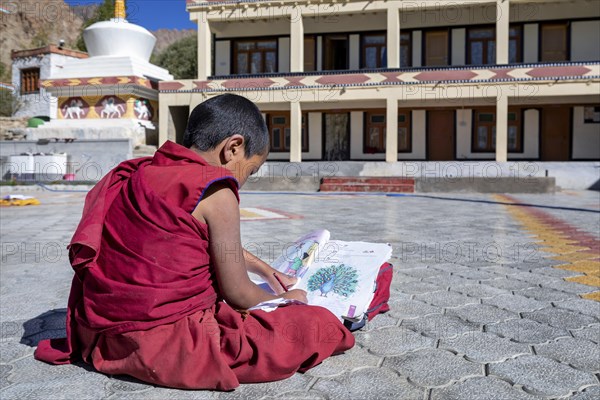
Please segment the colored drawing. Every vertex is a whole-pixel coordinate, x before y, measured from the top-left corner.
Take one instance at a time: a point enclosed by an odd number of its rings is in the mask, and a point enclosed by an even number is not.
[[[101,118],[121,118],[125,111],[125,102],[118,97],[109,95],[101,99],[96,105],[96,110]]]
[[[61,109],[64,119],[79,119],[86,118],[89,109],[89,105],[80,97],[70,97],[62,104]]]
[[[318,242],[312,241],[308,241],[300,244],[301,245],[297,248],[298,252],[295,252],[299,255],[294,257],[287,267],[284,272],[285,273],[292,276],[303,277],[307,270],[310,265],[314,259],[317,252],[318,246]]]
[[[319,291],[322,297],[327,297],[328,293],[333,292],[341,296],[346,297],[350,296],[356,291],[358,282],[358,274],[356,269],[346,265],[343,264],[339,265],[332,265],[328,267],[324,267],[319,269],[309,278],[307,287],[310,292]]]
[[[152,120],[153,114],[154,114],[149,100],[145,99],[137,99],[134,103],[134,110],[136,115],[138,119],[147,120]]]

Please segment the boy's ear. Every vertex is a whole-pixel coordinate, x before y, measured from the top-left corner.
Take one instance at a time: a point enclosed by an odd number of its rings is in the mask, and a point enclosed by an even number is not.
[[[223,161],[226,163],[232,160],[233,157],[241,154],[243,155],[245,144],[245,140],[243,136],[239,134],[235,134],[224,140],[226,141],[222,149],[222,153]]]

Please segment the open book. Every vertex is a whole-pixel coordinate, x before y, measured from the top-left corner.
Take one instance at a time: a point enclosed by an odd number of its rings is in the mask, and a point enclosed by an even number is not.
[[[328,309],[342,320],[346,319],[356,321],[362,318],[374,296],[375,282],[381,265],[390,259],[393,250],[389,244],[330,240],[330,233],[326,230],[319,230],[307,234],[285,249],[280,257],[273,262],[273,268],[285,274],[298,277],[298,282],[292,287],[307,291],[308,304],[321,306]],[[287,301],[279,301],[262,303],[252,308],[268,310]],[[268,291],[272,291],[264,281],[254,281]]]

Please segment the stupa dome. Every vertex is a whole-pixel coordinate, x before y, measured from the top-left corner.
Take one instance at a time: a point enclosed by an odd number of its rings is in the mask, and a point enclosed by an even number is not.
[[[90,57],[109,56],[130,56],[137,57],[147,62],[149,61],[157,38],[144,27],[128,22],[125,18],[125,9],[124,2],[117,0],[115,6],[115,18],[108,21],[103,21],[95,23],[84,30],[83,37]]]

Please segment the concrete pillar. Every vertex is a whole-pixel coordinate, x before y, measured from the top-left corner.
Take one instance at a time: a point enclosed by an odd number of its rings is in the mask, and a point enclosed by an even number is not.
[[[400,63],[400,26],[399,5],[390,5],[387,11],[387,42],[386,46],[387,52],[387,68],[399,68],[401,64]]]
[[[500,94],[497,99],[496,120],[496,162],[507,162],[508,140],[508,98],[506,95]]]
[[[508,64],[509,60],[509,14],[510,0],[497,0],[496,36],[496,64]]]
[[[393,98],[388,98],[386,108],[386,162],[398,162],[398,100]]]
[[[290,126],[291,130],[290,135],[290,162],[302,162],[302,120],[301,122],[302,115],[301,106],[299,101],[294,101],[290,103]]]
[[[300,8],[295,7],[290,16],[290,72],[304,72],[304,31],[303,20]]]
[[[164,96],[159,96],[159,121],[158,144],[159,148],[163,144],[168,140],[175,140],[168,137],[169,121],[171,117],[169,111],[169,106],[166,100]]]
[[[208,76],[212,75],[211,67],[212,65],[212,38],[210,26],[208,19],[207,13],[203,12],[198,14],[197,24],[198,22],[198,80],[202,81],[207,80]]]

